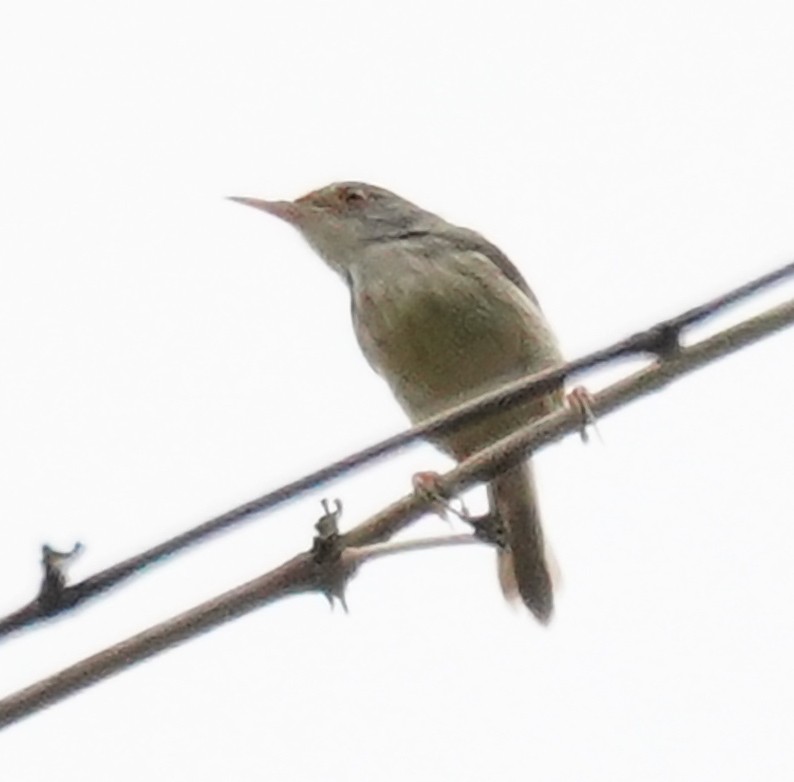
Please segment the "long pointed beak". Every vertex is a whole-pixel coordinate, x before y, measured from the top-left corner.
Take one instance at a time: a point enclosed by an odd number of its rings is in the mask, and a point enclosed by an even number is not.
[[[271,201],[255,198],[230,196],[228,200],[248,206],[266,212],[286,221],[294,224],[298,219],[301,213],[300,207],[293,202],[289,201]]]

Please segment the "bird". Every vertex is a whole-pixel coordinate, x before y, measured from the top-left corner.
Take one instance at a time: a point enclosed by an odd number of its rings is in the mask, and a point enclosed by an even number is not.
[[[233,196],[230,200],[268,213],[293,226],[349,288],[353,327],[361,350],[372,368],[383,378],[414,425],[513,380],[564,363],[558,342],[533,292],[517,268],[502,251],[474,230],[456,225],[382,187],[354,181],[333,183],[290,201]],[[498,550],[498,576],[506,598],[520,599],[541,623],[546,624],[553,614],[553,587],[530,460],[523,460],[492,478],[487,485],[490,513],[499,520],[506,540]],[[545,394],[511,406],[435,437],[435,444],[459,461],[520,427],[564,405],[564,393],[561,386]]]

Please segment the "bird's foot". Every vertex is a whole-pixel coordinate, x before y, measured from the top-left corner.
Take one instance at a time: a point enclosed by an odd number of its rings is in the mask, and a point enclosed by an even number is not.
[[[579,432],[582,442],[588,443],[590,439],[589,429],[590,426],[600,441],[602,439],[597,426],[597,420],[592,410],[593,395],[583,386],[577,386],[566,395],[566,403],[579,414],[581,421]]]
[[[418,497],[430,503],[430,510],[448,522],[450,514],[468,523],[471,516],[464,502],[459,497],[457,501],[458,507],[454,506],[452,500],[447,494],[441,483],[441,477],[439,473],[432,471],[423,471],[412,475],[412,484],[414,492]]]
[[[502,521],[496,513],[491,512],[475,517],[469,517],[466,521],[472,528],[475,537],[487,543],[503,549],[507,547],[507,539],[506,530]]]

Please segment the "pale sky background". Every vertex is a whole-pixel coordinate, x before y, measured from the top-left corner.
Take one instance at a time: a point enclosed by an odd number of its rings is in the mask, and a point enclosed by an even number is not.
[[[406,426],[400,409],[357,352],[344,288],[286,225],[222,200],[232,194],[290,198],[339,178],[376,182],[487,235],[509,254],[532,284],[571,358],[677,313],[794,257],[794,12],[788,2],[264,2],[82,2],[6,4],[0,14],[0,576],[1,614],[19,607],[37,588],[40,543],[88,546],[73,575],[79,578]],[[454,549],[394,558],[369,567],[351,584],[349,617],[312,595],[266,608],[99,684],[0,733],[4,780],[486,780],[789,780],[794,774],[794,538],[791,455],[794,332],[784,332],[600,422],[604,443],[584,447],[573,437],[537,459],[545,524],[565,576],[553,624],[547,630],[503,604],[487,548]],[[73,615],[0,643],[0,696],[9,693],[268,569],[309,544],[321,497],[342,497],[348,526],[406,492],[414,470],[448,467],[449,460],[426,445],[373,467],[175,559]],[[445,533],[444,523],[428,518],[416,531]]]

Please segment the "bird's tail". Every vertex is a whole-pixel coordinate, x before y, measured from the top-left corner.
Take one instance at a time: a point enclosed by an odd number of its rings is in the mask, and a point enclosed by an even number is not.
[[[488,488],[491,511],[497,514],[505,529],[507,546],[498,553],[498,570],[501,587],[507,599],[520,598],[533,614],[544,624],[550,620],[553,610],[553,586],[546,555],[536,496],[536,491],[530,463],[526,461],[509,468],[490,482]]]

